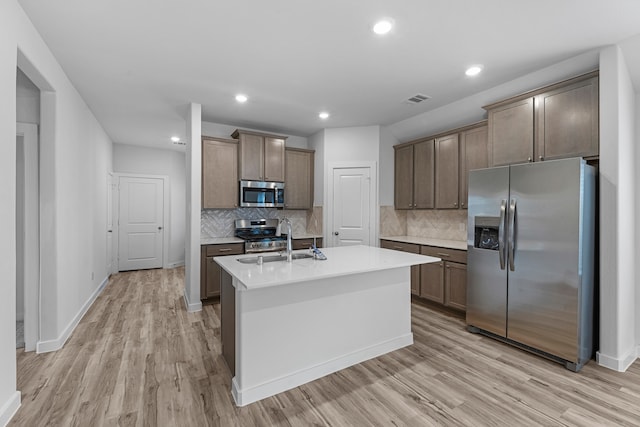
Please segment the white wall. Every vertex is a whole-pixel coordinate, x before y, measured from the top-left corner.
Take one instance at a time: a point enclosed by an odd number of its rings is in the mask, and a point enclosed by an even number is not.
[[[16,122],[39,124],[40,122],[40,91],[34,84],[19,68],[17,72],[16,109]]]
[[[309,137],[309,148],[315,150],[314,157],[314,206],[324,206],[324,181],[325,171],[324,167],[325,163],[325,151],[324,147],[325,131],[323,130]]]
[[[380,137],[379,170],[379,202],[380,206],[394,206],[394,176],[395,162],[393,146],[398,144],[399,142],[390,131],[388,127],[381,127]]]
[[[635,332],[636,356],[640,358],[640,274],[636,269],[635,303]],[[640,165],[640,134],[640,87],[635,87],[636,93],[635,104],[636,108],[635,127],[635,139],[636,143],[635,158],[635,164]],[[635,240],[636,242],[635,252],[636,258],[635,266],[640,266],[640,226],[636,226]],[[635,192],[635,205],[636,219],[640,214],[640,185],[636,185]],[[633,182],[640,183],[640,168],[636,168],[636,174]],[[640,69],[635,70],[640,76]]]
[[[170,207],[169,218],[170,222],[169,237],[169,260],[170,266],[183,265],[185,258],[185,240],[186,188],[185,153],[181,151],[157,149],[121,144],[113,144],[113,168],[115,173],[130,173],[152,175],[165,175],[169,177],[170,189]]]
[[[597,355],[598,363],[616,370],[624,371],[636,358],[635,331],[635,264],[634,241],[635,193],[634,166],[635,150],[634,146],[635,94],[623,56],[617,45],[602,49],[600,58],[600,243],[600,346]]]
[[[481,107],[536,88],[545,86],[598,68],[598,51],[594,50],[550,66],[463,99],[433,110],[390,125],[388,129],[399,141],[403,142],[449,130],[476,122],[486,118],[486,111]]]
[[[42,90],[46,90],[41,99],[41,209],[42,229],[41,246],[47,256],[43,261],[41,331],[39,346],[56,346],[64,341],[106,277],[106,176],[111,167],[111,141],[70,82],[40,36],[15,0],[0,1],[0,141],[0,178],[4,184],[0,188],[0,222],[9,230],[15,230],[16,147],[15,143],[17,114],[16,95],[17,65]],[[16,387],[15,318],[15,233],[6,233],[0,241],[0,269],[3,273],[4,286],[0,286],[0,425],[4,424],[15,410],[20,399]],[[94,232],[97,226],[102,232]]]
[[[185,159],[186,163],[186,211],[185,260],[185,287],[183,296],[187,310],[191,312],[201,310],[202,306],[200,298],[200,274],[201,248],[200,244],[201,222],[201,178],[202,152],[201,135],[203,135],[201,117],[202,113],[201,104],[190,103],[186,113],[186,122],[187,142]]]
[[[206,136],[227,138],[231,138],[231,134],[237,129],[249,130],[266,133],[273,133],[257,129],[248,128],[203,121],[201,124],[202,135]],[[277,134],[283,136],[287,136],[285,144],[288,147],[301,148],[305,149],[309,148],[308,145],[307,138],[304,137],[286,134]]]

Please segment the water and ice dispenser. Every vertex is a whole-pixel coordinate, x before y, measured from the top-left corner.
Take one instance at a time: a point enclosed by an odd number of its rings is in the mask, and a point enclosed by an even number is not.
[[[475,216],[474,219],[474,247],[482,249],[495,250],[499,250],[499,229],[500,217]]]

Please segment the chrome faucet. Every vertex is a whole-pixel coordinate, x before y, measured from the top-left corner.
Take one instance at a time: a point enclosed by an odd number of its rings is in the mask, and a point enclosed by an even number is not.
[[[280,220],[276,229],[276,236],[281,236],[282,226],[284,222],[287,227],[286,231],[287,235],[287,243],[286,250],[287,262],[292,262],[292,224],[288,218],[284,217],[284,218]]]

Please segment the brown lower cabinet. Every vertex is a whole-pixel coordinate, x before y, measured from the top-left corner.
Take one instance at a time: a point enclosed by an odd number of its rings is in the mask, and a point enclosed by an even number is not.
[[[411,267],[411,293],[415,295],[457,310],[466,311],[466,251],[453,249],[386,240],[380,239],[380,247],[395,250],[432,256],[443,259],[439,262],[431,263]]]
[[[292,241],[292,249],[294,250],[305,249],[309,249],[313,244],[314,239],[313,238],[309,238],[297,239],[294,238]],[[322,238],[316,238],[316,246],[319,248],[323,247],[322,246]]]
[[[214,257],[219,256],[244,254],[244,243],[231,243],[229,244],[201,245],[201,290],[200,292],[201,300],[217,297],[220,295],[220,281],[221,269],[219,265],[214,261]]]
[[[441,258],[440,262],[420,265],[420,297],[431,300],[452,308],[460,310],[466,310],[466,263],[467,253],[463,250],[450,249],[431,246],[422,246],[420,254]]]

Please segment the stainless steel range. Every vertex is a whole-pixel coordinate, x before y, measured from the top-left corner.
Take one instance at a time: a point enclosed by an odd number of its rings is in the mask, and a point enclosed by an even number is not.
[[[235,221],[235,236],[245,240],[245,253],[277,251],[286,250],[287,238],[286,233],[276,237],[276,231],[279,221],[278,219],[265,219],[249,220],[239,219]]]

